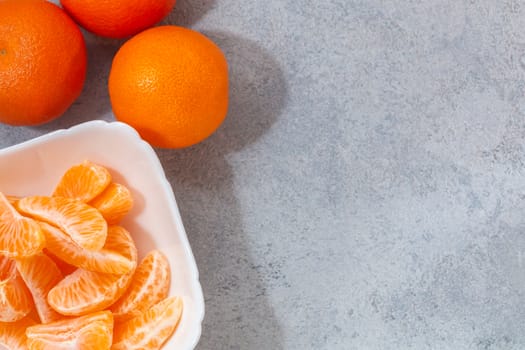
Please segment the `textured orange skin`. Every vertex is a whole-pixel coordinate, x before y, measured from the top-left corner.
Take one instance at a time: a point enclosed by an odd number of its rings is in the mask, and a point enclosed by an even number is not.
[[[101,36],[113,38],[122,38],[133,35],[156,24],[169,14],[175,5],[176,0],[61,0],[61,4],[74,20],[87,30]]]
[[[117,119],[134,127],[144,139],[154,146],[165,148],[180,148],[190,146],[204,140],[216,130],[226,117],[228,106],[228,71],[227,62],[220,48],[202,34],[192,30],[175,26],[160,26],[142,32],[125,43],[115,55],[109,77],[109,92],[113,110]]]
[[[43,0],[2,0],[0,4],[0,122],[15,125],[33,125],[45,123],[63,114],[81,93],[86,73],[87,57],[84,39],[78,27],[58,6]]]

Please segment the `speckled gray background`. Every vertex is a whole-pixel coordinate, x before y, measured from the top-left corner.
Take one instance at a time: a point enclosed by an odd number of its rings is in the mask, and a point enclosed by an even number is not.
[[[207,307],[202,338],[198,349],[525,349],[525,5],[519,0],[334,0],[330,1],[278,0],[181,0],[167,22],[192,27],[209,35],[224,50],[231,66],[231,105],[227,121],[214,136],[198,146],[183,150],[157,150],[175,192],[200,272]],[[82,96],[63,117],[45,126],[25,128],[0,127],[0,148],[55,130],[92,119],[113,120],[106,88],[110,60],[120,43],[87,36],[90,52],[89,78]]]

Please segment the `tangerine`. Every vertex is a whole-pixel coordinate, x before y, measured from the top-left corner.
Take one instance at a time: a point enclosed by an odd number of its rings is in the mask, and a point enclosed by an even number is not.
[[[137,33],[156,24],[169,14],[176,2],[175,0],[61,0],[61,3],[65,10],[83,27],[89,31],[104,37],[119,38],[123,38]]]
[[[226,116],[228,105],[228,69],[225,57],[219,47],[204,35],[192,30],[175,26],[162,26],[149,29],[135,36],[124,44],[115,55],[110,72],[108,88],[113,111],[117,119],[134,127],[144,139],[154,146],[166,148],[180,148],[194,145],[211,135],[220,125]]]
[[[0,6],[0,122],[15,125],[33,125],[45,123],[62,115],[79,96],[85,82],[87,59],[86,46],[81,32],[71,18],[59,7],[45,0],[2,0]]]

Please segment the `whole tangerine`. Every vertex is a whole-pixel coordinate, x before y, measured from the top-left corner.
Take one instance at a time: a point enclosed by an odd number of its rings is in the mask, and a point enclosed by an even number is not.
[[[190,29],[174,26],[161,26],[146,30],[126,42],[115,55],[110,72],[108,88],[114,114],[117,119],[134,127],[144,139],[154,146],[165,148],[180,148],[193,145],[207,138],[218,128],[226,117],[228,106],[228,67],[226,59],[220,48],[204,35]]]
[[[81,31],[62,9],[46,0],[2,0],[0,4],[0,122],[15,125],[33,125],[45,123],[63,114],[80,95],[85,81],[87,60],[86,46]]]
[[[91,32],[101,36],[113,38],[122,38],[133,35],[156,24],[169,14],[175,5],[176,0],[61,0],[61,4],[71,17],[83,27]]]

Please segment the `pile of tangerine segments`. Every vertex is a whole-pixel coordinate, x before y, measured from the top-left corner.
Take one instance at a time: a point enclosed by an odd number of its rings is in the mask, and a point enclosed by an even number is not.
[[[114,182],[108,169],[87,160],[66,170],[51,196],[34,196],[19,198],[0,193],[0,348],[15,349],[53,349],[60,348],[83,349],[160,349],[176,330],[182,314],[182,298],[169,296],[170,268],[166,257],[157,250],[151,251],[138,263],[137,249],[129,232],[119,224],[133,206],[132,194],[124,185]]]

